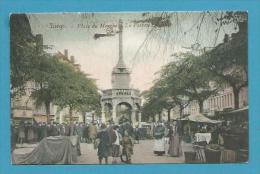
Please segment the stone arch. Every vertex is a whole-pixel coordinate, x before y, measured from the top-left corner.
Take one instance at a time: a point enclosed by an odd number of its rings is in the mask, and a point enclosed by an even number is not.
[[[121,102],[120,102],[115,106],[116,108],[115,107],[116,111],[116,118],[118,122],[120,122],[126,119],[130,121],[132,121],[131,116],[132,112],[134,108],[133,108],[132,104],[128,103],[130,102],[123,101]]]

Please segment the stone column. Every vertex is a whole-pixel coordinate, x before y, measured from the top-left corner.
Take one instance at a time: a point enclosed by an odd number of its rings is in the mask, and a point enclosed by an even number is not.
[[[141,121],[141,117],[142,119],[141,114],[141,113],[139,110],[138,117],[139,124]]]
[[[134,127],[136,122],[135,115],[136,114],[134,109],[132,109],[131,118],[131,120]]]
[[[104,123],[106,122],[105,114],[104,105],[100,106],[102,107],[101,110],[101,122]]]
[[[116,123],[117,119],[116,121],[116,105],[113,105],[112,114],[112,118],[115,123]]]
[[[62,116],[61,112],[57,113],[59,114],[59,122],[60,124],[63,123],[63,114]]]

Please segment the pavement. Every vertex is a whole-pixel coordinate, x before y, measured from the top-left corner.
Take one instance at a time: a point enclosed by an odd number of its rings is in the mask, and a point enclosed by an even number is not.
[[[171,157],[166,154],[162,156],[158,156],[153,153],[153,148],[154,140],[140,140],[139,143],[134,145],[134,153],[132,156],[132,163],[135,164],[156,163],[184,163],[184,155],[183,155],[179,157]],[[78,162],[75,164],[98,164],[97,149],[94,149],[94,148],[93,144],[82,143],[80,144],[81,150],[81,156],[78,157]],[[22,146],[20,145],[14,152],[17,154],[21,154],[28,153],[34,149],[37,145],[38,144],[23,144]],[[187,144],[182,142],[182,146],[183,152],[192,150],[191,144]],[[112,157],[108,157],[108,163],[111,164],[112,162]],[[120,160],[120,158],[118,158],[118,164],[123,164]],[[168,151],[168,144],[166,144],[166,148]]]
[[[139,143],[134,145],[134,153],[132,156],[132,163],[135,164],[156,163],[184,163],[185,160],[183,155],[179,157],[171,157],[166,154],[162,156],[155,155],[153,152],[153,148],[154,140],[140,140]],[[82,155],[78,157],[78,164],[98,164],[97,150],[93,149],[93,144],[89,144],[83,143],[81,145],[81,149]],[[183,151],[189,151],[190,148],[192,148],[190,144],[182,143]],[[110,165],[112,162],[112,157],[109,157],[108,162]],[[119,158],[118,159],[118,164],[122,164]],[[168,151],[168,145],[167,143],[166,148]]]

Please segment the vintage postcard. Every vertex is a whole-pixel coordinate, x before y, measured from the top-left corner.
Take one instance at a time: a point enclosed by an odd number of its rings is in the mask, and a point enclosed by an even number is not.
[[[144,11],[145,12],[39,13],[14,13],[10,15],[10,89],[11,97],[11,152],[13,165],[34,164],[109,164],[186,163],[244,163],[248,161],[248,108],[248,16],[246,11],[160,11],[156,12]]]

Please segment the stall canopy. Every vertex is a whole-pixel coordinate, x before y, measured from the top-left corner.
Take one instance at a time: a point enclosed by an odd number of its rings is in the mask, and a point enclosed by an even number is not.
[[[243,115],[247,115],[248,113],[248,106],[235,110],[231,111],[227,113],[225,114],[227,115],[231,115],[233,114],[240,115],[238,114]]]
[[[191,115],[185,118],[181,119],[182,120],[187,120],[195,122],[204,123],[210,123],[215,124],[223,122],[219,120],[213,120],[208,118],[202,114],[197,114],[195,115]]]

